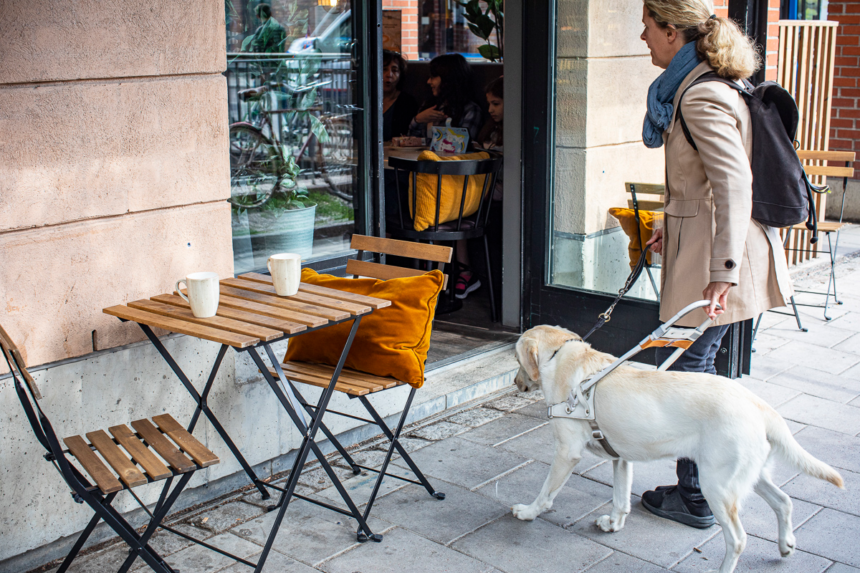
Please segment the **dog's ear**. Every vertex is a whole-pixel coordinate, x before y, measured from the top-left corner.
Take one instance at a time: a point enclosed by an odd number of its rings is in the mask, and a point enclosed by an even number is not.
[[[531,380],[536,381],[540,380],[539,365],[539,344],[533,339],[530,338],[522,340],[518,348],[520,359],[520,363]]]

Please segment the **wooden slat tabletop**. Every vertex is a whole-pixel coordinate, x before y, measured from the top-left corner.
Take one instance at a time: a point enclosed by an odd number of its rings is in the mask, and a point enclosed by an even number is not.
[[[239,348],[245,348],[318,327],[360,316],[390,305],[390,301],[302,283],[298,294],[289,298],[276,295],[270,276],[254,273],[249,273],[240,277],[221,280],[219,302],[216,316],[209,318],[194,318],[189,304],[176,293],[168,293],[103,309],[104,313],[126,320]]]

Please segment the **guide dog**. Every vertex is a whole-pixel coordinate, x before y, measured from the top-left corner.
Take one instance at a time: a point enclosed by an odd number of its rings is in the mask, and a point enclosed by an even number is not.
[[[613,507],[610,515],[599,516],[595,524],[606,533],[621,530],[631,509],[632,462],[685,457],[698,463],[701,489],[725,535],[726,554],[719,573],[732,573],[746,544],[746,534],[739,518],[740,504],[752,489],[776,512],[779,530],[779,551],[784,558],[792,554],[796,546],[791,524],[792,502],[772,481],[769,468],[775,456],[798,470],[844,489],[842,477],[835,470],[806,452],[795,440],[783,418],[772,407],[735,381],[709,374],[642,370],[624,365],[618,368],[595,386],[595,421],[621,459],[613,459]],[[565,401],[575,386],[615,361],[616,357],[594,350],[576,334],[562,328],[543,325],[527,330],[516,343],[516,355],[520,367],[514,381],[521,392],[542,388],[548,406]],[[518,519],[530,521],[552,507],[553,500],[570,476],[585,447],[602,458],[612,459],[592,436],[592,430],[586,420],[554,418],[550,421],[555,439],[555,457],[541,491],[532,503],[513,505],[512,512]]]

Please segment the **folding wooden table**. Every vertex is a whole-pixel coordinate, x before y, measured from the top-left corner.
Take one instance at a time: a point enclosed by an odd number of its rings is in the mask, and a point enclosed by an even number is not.
[[[176,294],[164,294],[122,305],[106,308],[102,311],[119,319],[137,323],[198,405],[186,430],[192,432],[202,412],[212,424],[265,500],[270,498],[269,488],[280,492],[280,500],[268,510],[279,510],[261,556],[256,564],[204,543],[200,544],[255,568],[255,572],[261,571],[292,497],[297,497],[353,518],[358,522],[359,540],[381,540],[381,536],[373,533],[314,440],[317,431],[321,431],[346,459],[352,459],[322,421],[360,323],[361,317],[377,309],[390,306],[390,301],[303,283],[295,296],[279,297],[272,286],[238,278],[220,280],[220,297],[217,315],[211,318],[194,318],[188,303]],[[208,404],[208,398],[222,361],[230,346],[237,352],[247,352],[303,437],[286,486],[279,487],[259,479]],[[294,392],[271,347],[272,343],[303,333],[328,327],[348,321],[353,323],[339,360],[316,406],[312,406]],[[153,327],[219,343],[221,346],[202,393],[197,390],[153,331]],[[321,501],[296,494],[295,489],[307,457],[312,450],[347,506],[347,510]],[[261,350],[269,358],[274,372],[262,361]]]

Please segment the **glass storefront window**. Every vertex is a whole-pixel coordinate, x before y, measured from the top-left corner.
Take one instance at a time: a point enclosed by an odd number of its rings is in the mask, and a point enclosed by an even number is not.
[[[356,71],[353,66],[352,51],[355,39],[350,0],[341,0],[334,6],[320,6],[316,0],[274,0],[270,3],[253,0],[226,0],[228,66],[227,71],[230,135],[231,197],[235,273],[265,268],[269,255],[289,251],[301,254],[304,261],[319,260],[347,250],[355,223],[355,200],[359,190],[355,126],[364,118],[356,103]]]
[[[466,10],[457,0],[417,0],[418,4],[419,19],[417,47],[420,59],[431,59],[439,55],[450,53],[459,53],[468,58],[482,58],[478,48],[486,42],[472,32],[469,27],[469,23],[465,16]],[[482,10],[486,10],[486,6],[482,6]],[[496,41],[491,42],[497,45]]]

